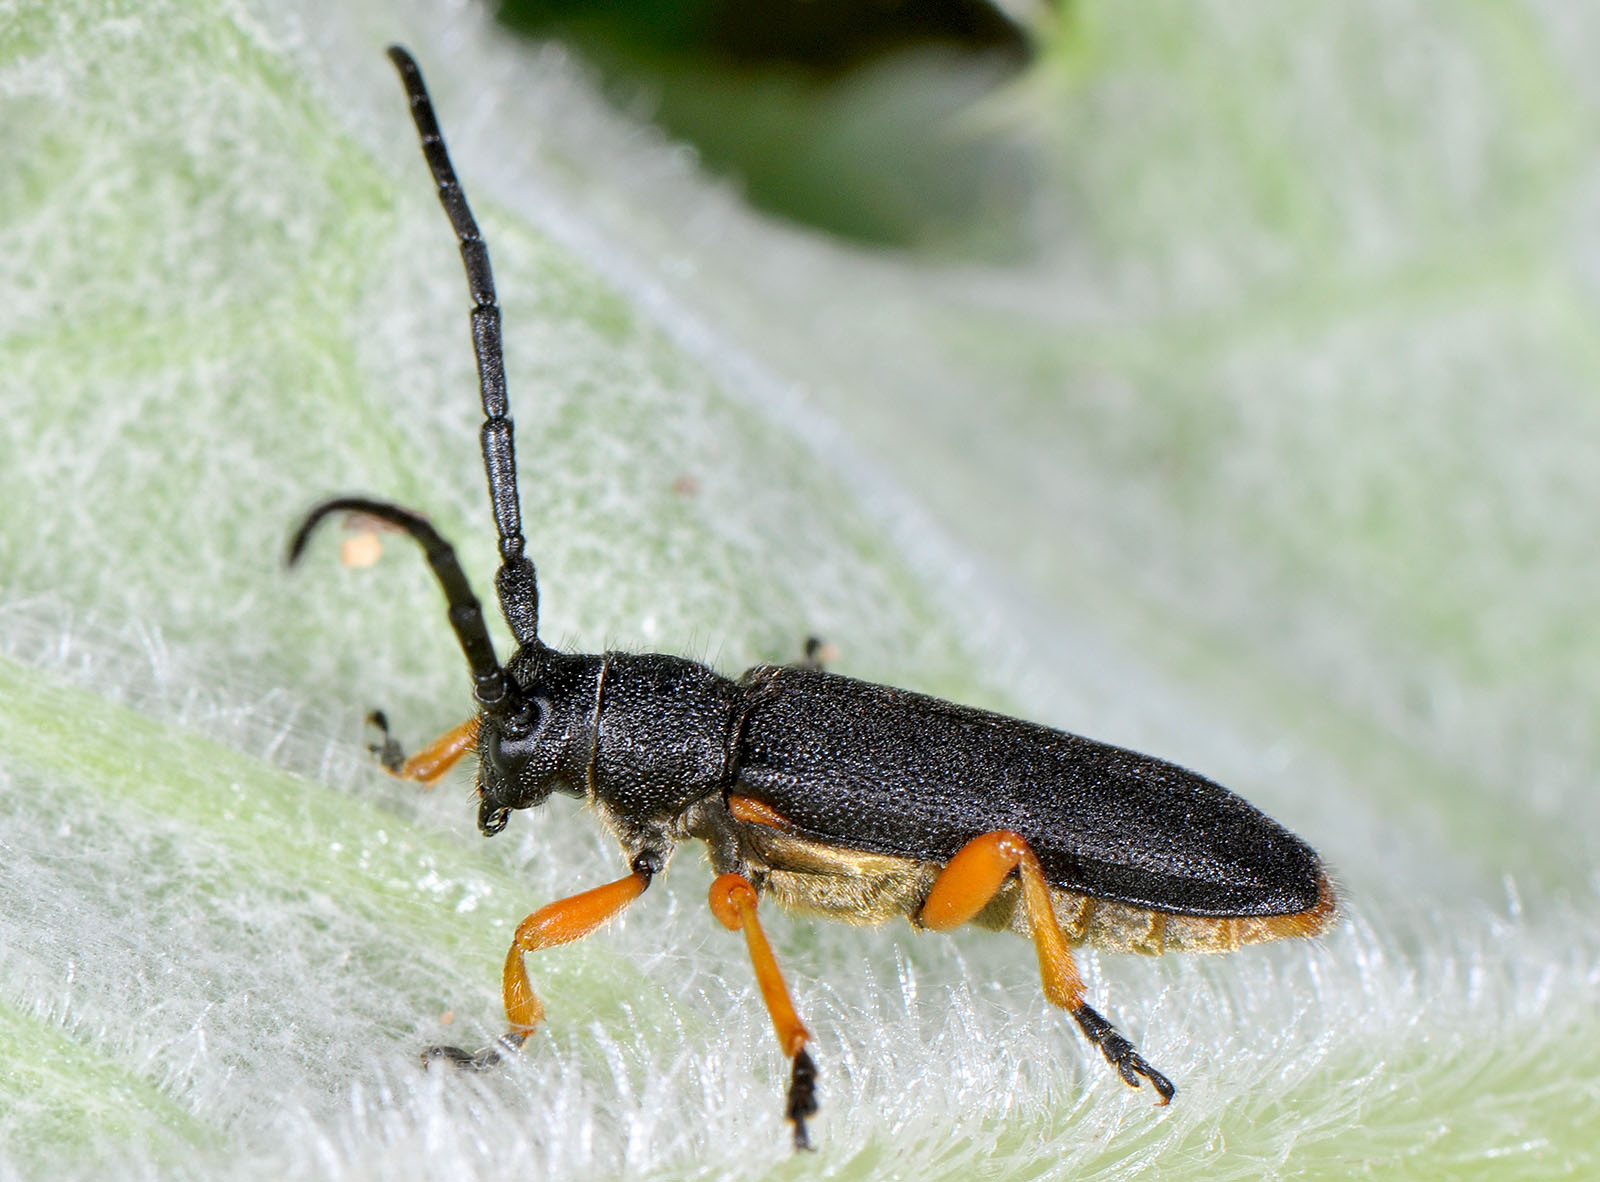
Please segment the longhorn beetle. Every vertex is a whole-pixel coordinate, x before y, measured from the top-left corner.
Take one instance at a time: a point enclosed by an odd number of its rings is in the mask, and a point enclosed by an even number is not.
[[[416,539],[440,583],[473,680],[477,714],[407,760],[386,731],[379,757],[399,776],[431,784],[475,747],[480,831],[495,836],[513,811],[540,806],[555,792],[589,801],[614,833],[630,866],[627,876],[545,906],[520,923],[504,964],[503,995],[509,1030],[499,1044],[473,1054],[454,1047],[430,1047],[424,1057],[484,1069],[523,1044],[544,1016],[526,973],[524,955],[585,937],[640,896],[687,838],[705,841],[714,874],[708,904],[718,922],[745,935],[758,984],[792,1074],[785,1109],[797,1147],[809,1147],[806,1119],[817,1110],[816,1067],[806,1047],[811,1035],[796,1013],[757,915],[758,899],[863,924],[903,915],[917,928],[945,931],[971,921],[1033,939],[1046,998],[1066,1011],[1130,1087],[1147,1080],[1165,1106],[1175,1089],[1088,1001],[1070,947],[1085,943],[1108,950],[1213,952],[1324,931],[1334,915],[1334,892],[1314,850],[1230,791],[1174,764],[1027,722],[804,666],[758,665],[734,682],[689,659],[658,654],[560,652],[539,639],[536,567],[525,556],[497,306],[488,253],[452,169],[418,66],[398,45],[387,51],[403,81],[426,160],[457,237],[474,306],[471,321],[485,419],[480,438],[501,563],[495,581],[499,604],[518,648],[504,666],[498,661],[480,608],[450,546],[421,516],[393,504],[358,498],[329,499],[308,512],[289,546],[292,565],[319,523],[332,513],[355,510],[390,523]]]

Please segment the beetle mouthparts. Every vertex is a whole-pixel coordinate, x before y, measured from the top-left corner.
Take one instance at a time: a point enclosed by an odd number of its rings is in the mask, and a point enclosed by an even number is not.
[[[509,819],[510,809],[494,806],[485,801],[480,807],[478,825],[482,834],[487,837],[492,837],[504,829]]]

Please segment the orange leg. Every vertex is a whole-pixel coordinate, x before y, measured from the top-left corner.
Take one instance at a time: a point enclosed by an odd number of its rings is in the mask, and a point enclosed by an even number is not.
[[[442,735],[417,754],[406,758],[399,742],[393,738],[383,711],[374,711],[368,717],[369,724],[377,726],[382,731],[382,742],[369,748],[389,772],[399,778],[421,782],[425,789],[432,787],[470,750],[476,746],[480,719],[474,716]]]
[[[652,855],[641,855],[635,862],[634,872],[619,880],[545,906],[522,921],[517,930],[506,958],[503,973],[503,998],[509,1029],[500,1041],[502,1047],[513,1050],[521,1046],[543,1018],[545,1008],[529,983],[524,960],[526,954],[582,939],[622,911],[647,888],[658,865]],[[433,1046],[424,1051],[424,1061],[442,1057],[461,1067],[481,1069],[493,1066],[502,1057],[500,1048],[490,1047],[473,1055],[457,1047]]]
[[[731,795],[726,799],[729,812],[734,819],[744,823],[762,825],[790,833],[795,832],[795,826],[786,818],[768,806],[751,798]]]
[[[708,903],[716,919],[729,930],[743,929],[759,987],[784,1054],[792,1059],[791,1081],[786,1104],[786,1118],[793,1123],[795,1146],[802,1149],[811,1148],[804,1120],[817,1111],[815,1065],[804,1046],[811,1036],[798,1017],[757,915],[757,894],[750,882],[739,874],[723,874],[712,883]]]
[[[1138,1088],[1140,1075],[1148,1080],[1165,1106],[1176,1090],[1167,1078],[1150,1066],[1110,1023],[1085,1003],[1083,983],[1053,909],[1049,887],[1037,856],[1019,834],[1001,830],[973,838],[954,855],[937,877],[917,918],[924,927],[940,931],[950,930],[970,920],[989,904],[1013,869],[1018,872],[1047,1000],[1067,1010],[1128,1085]]]

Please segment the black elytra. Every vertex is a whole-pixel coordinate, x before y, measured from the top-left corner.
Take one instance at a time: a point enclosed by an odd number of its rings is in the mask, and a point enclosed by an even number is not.
[[[800,665],[756,667],[733,681],[694,661],[666,654],[562,653],[539,639],[537,571],[524,550],[498,310],[488,252],[455,176],[418,68],[405,49],[391,47],[439,196],[457,237],[473,303],[471,324],[485,418],[480,440],[501,562],[494,587],[517,648],[503,665],[496,656],[480,607],[450,545],[418,513],[362,496],[327,500],[310,511],[293,536],[289,561],[297,560],[317,525],[333,512],[362,512],[400,527],[419,543],[445,594],[449,620],[469,664],[477,707],[479,827],[486,836],[500,832],[512,812],[537,807],[555,793],[589,801],[616,836],[634,878],[603,911],[613,915],[647,886],[686,837],[703,840],[714,872],[743,879],[763,898],[862,923],[903,915],[916,926],[940,926],[924,908],[935,888],[961,904],[961,917],[1033,934],[1043,968],[1051,957],[1071,969],[1051,994],[1131,1085],[1148,1079],[1164,1102],[1174,1090],[1084,998],[1066,944],[1152,952],[1168,948],[1209,951],[1324,930],[1334,911],[1334,896],[1317,853],[1281,825],[1211,780],[1161,760],[1021,720],[822,671],[813,641]],[[803,1121],[816,1110],[816,1065],[801,1043],[810,1036],[792,1013],[767,998],[777,1027],[790,1018],[792,1077],[786,1111],[798,1144],[809,1144]],[[513,954],[577,938],[597,925],[574,897],[530,917]],[[488,1066],[500,1053],[436,1048],[433,1055],[466,1065]],[[1049,906],[1027,903],[1029,875],[1042,875]],[[504,1046],[520,1046],[542,1009],[507,1036]],[[381,757],[399,769],[400,750],[387,735]],[[508,965],[507,1015],[514,1010]]]

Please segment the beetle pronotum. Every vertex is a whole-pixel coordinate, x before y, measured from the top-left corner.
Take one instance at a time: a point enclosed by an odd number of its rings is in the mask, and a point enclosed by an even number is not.
[[[328,500],[311,510],[291,541],[291,564],[328,514],[353,510],[401,528],[419,543],[441,586],[474,683],[477,714],[408,760],[386,734],[383,759],[400,776],[431,784],[471,749],[478,754],[479,828],[492,837],[515,810],[537,807],[555,792],[587,800],[618,838],[630,872],[618,880],[545,906],[519,925],[504,965],[503,994],[509,1030],[499,1045],[472,1054],[454,1047],[430,1048],[426,1056],[484,1068],[524,1042],[544,1016],[526,973],[525,955],[586,936],[640,896],[687,838],[704,841],[715,876],[708,902],[716,920],[746,939],[762,995],[792,1071],[785,1111],[798,1146],[808,1146],[806,1119],[816,1111],[816,1066],[758,917],[759,900],[863,923],[904,916],[917,928],[945,931],[970,921],[1032,938],[1047,999],[1066,1010],[1129,1086],[1148,1081],[1165,1105],[1175,1087],[1090,1005],[1070,948],[1082,943],[1118,951],[1229,951],[1242,945],[1320,933],[1332,920],[1335,896],[1317,855],[1297,837],[1226,789],[1171,763],[1030,723],[801,665],[755,667],[734,682],[695,662],[672,655],[558,652],[539,639],[536,569],[524,551],[497,307],[488,253],[452,169],[420,72],[405,49],[391,47],[441,202],[456,232],[474,305],[471,318],[485,419],[480,441],[501,556],[495,589],[518,649],[503,666],[497,658],[479,606],[449,544],[420,516],[393,504],[358,498]]]

